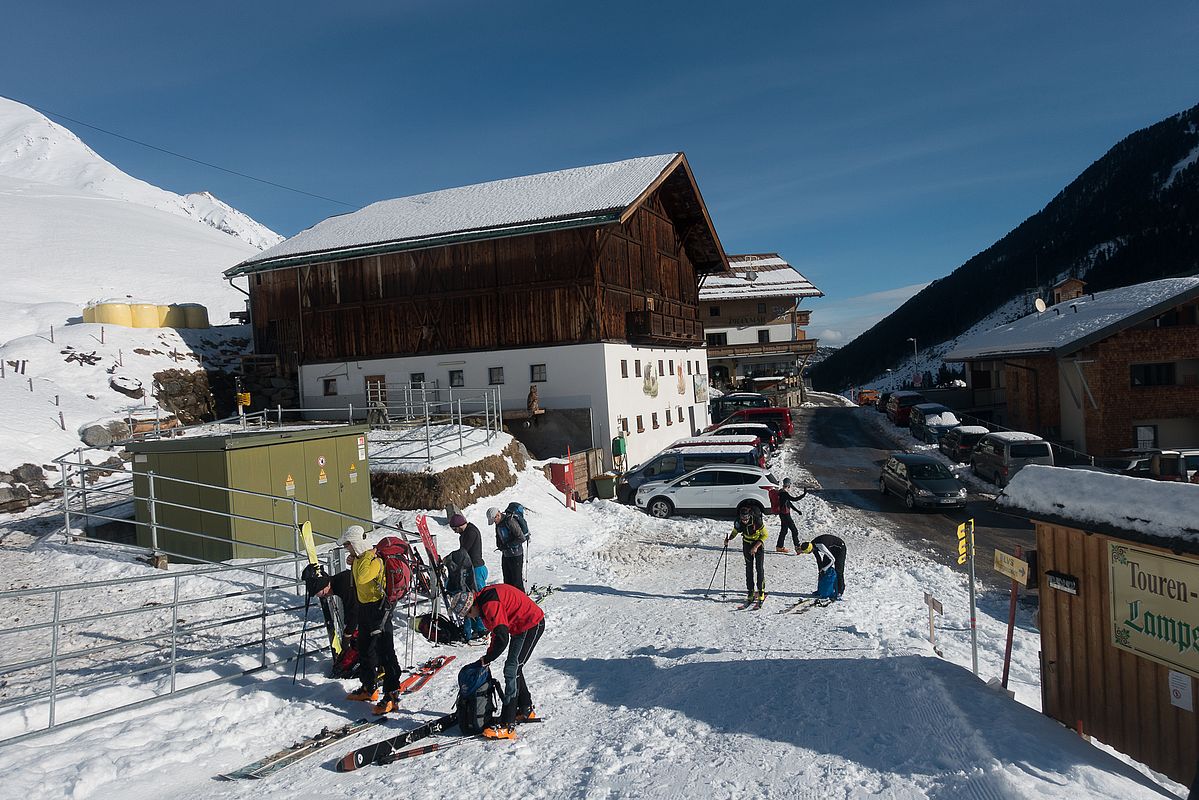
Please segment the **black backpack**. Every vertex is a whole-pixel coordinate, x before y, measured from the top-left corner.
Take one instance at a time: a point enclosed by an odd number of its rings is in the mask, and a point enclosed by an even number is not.
[[[460,732],[465,735],[476,735],[495,723],[500,706],[497,701],[502,695],[501,685],[491,675],[489,668],[480,666],[476,662],[465,667],[459,672],[459,693],[456,706],[456,713]]]

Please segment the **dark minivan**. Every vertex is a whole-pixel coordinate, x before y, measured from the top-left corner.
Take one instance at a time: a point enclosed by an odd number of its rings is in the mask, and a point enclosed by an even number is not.
[[[888,400],[887,409],[888,418],[897,426],[905,427],[909,426],[909,417],[912,406],[925,402],[923,395],[913,391],[899,391],[891,394]]]

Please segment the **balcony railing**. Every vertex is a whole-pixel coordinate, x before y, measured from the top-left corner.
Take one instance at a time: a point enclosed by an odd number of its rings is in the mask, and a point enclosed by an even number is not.
[[[815,353],[818,340],[815,339],[781,342],[732,344],[728,345],[708,345],[708,358],[751,357],[757,356],[785,354],[801,355]]]
[[[699,344],[703,342],[703,327],[699,321],[669,316],[649,309],[626,312],[627,339],[631,342],[659,342],[671,344]]]

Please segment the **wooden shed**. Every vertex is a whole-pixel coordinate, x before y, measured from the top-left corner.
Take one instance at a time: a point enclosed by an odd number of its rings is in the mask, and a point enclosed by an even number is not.
[[[1036,526],[1043,713],[1126,754],[1173,779],[1188,784],[1195,780],[1199,748],[1199,723],[1195,711],[1195,680],[1199,675],[1199,512],[1199,488],[1114,475],[1042,467],[1022,469],[1005,492],[1000,504],[1027,513]],[[1069,480],[1071,487],[1044,486],[1049,481]],[[1107,514],[1103,505],[1124,509]],[[1141,501],[1127,504],[1122,498],[1139,497]],[[1037,502],[1037,497],[1053,498],[1049,503]]]

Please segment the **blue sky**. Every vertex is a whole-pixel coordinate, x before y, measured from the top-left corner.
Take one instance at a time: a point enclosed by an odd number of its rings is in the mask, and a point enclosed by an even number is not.
[[[949,272],[1011,230],[1126,134],[1199,102],[1199,5],[1167,2],[855,3],[468,3],[464,2],[248,3],[230,7],[132,2],[8,4],[0,37],[0,94],[201,159],[358,206],[381,199],[498,178],[676,150],[686,151],[727,252],[779,251],[827,294],[804,305],[813,309],[812,331],[830,344],[843,344],[924,284]],[[287,236],[347,207],[246,181],[63,122],[101,154],[132,175],[180,193],[206,189]]]

